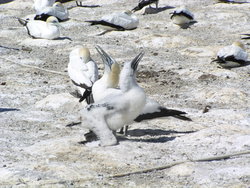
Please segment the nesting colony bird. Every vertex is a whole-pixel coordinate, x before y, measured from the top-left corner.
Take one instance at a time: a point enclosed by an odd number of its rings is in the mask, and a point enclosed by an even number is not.
[[[63,21],[68,19],[69,14],[67,8],[66,8],[59,2],[57,2],[52,5],[54,6],[49,6],[44,8],[44,9],[37,11],[36,15],[34,19],[37,20],[41,20],[46,21],[49,16],[55,16],[59,21]]]
[[[104,72],[101,78],[94,83],[92,88],[92,92],[95,103],[106,97],[112,94],[120,94],[121,92],[121,90],[116,88],[118,88],[118,87],[120,71],[120,67],[118,63],[110,56],[99,46],[97,46],[96,49],[101,56],[102,60],[104,64]]]
[[[41,12],[44,8],[52,6],[55,2],[55,0],[34,0],[34,2],[33,6],[36,12]]]
[[[189,26],[190,23],[193,22],[194,18],[194,16],[189,10],[184,7],[179,7],[181,8],[177,8],[174,12],[169,13],[171,14],[171,17],[170,17],[173,23],[180,26],[180,27],[184,28],[188,26]]]
[[[155,3],[156,7],[157,10],[158,8],[158,6],[159,0],[139,0],[139,1],[138,5],[134,8],[133,7],[132,11],[135,12],[140,10],[146,6],[148,6],[149,4],[149,6],[154,3]]]
[[[146,100],[146,96],[144,90],[136,83],[135,75],[138,65],[144,54],[142,51],[139,55],[138,55],[130,62],[125,63],[120,75],[119,86],[120,84],[121,94],[116,94],[110,95],[99,101],[89,105],[81,111],[83,121],[81,125],[85,126],[96,134],[100,141],[101,146],[106,146],[113,145],[117,144],[117,140],[113,132],[127,124],[131,123],[140,113],[144,107]]]
[[[98,25],[104,27],[105,31],[102,33],[100,34],[104,34],[107,32],[114,30],[122,31],[127,30],[131,30],[137,28],[137,27],[139,24],[139,19],[134,15],[133,15],[131,11],[124,11],[126,12],[118,13],[114,13],[110,15],[106,15],[104,16],[99,20],[93,20],[85,21],[91,23],[91,25]]]
[[[60,27],[61,27],[56,17],[52,16],[50,16],[47,20],[46,22],[38,20],[26,20],[19,18],[17,18],[20,23],[24,26],[25,26],[29,35],[33,38],[52,39],[56,39],[60,37]]]
[[[98,78],[98,68],[96,64],[92,59],[90,56],[90,52],[88,48],[85,48],[81,46],[71,51],[69,56],[68,73],[68,74],[72,81],[74,85],[76,85],[81,97],[80,102],[84,100],[86,98],[88,104],[92,103],[93,101],[91,93],[91,89],[93,85],[93,84]]]
[[[96,47],[96,48],[102,59],[105,66],[104,74],[103,74],[102,78],[95,82],[92,88],[93,97],[95,102],[97,102],[110,95],[115,94],[117,95],[122,93],[122,91],[118,88],[119,74],[120,73],[119,64],[109,55],[99,46]],[[168,109],[162,106],[157,102],[147,97],[146,98],[146,103],[142,111],[139,116],[134,119],[134,121],[139,122],[145,120],[153,119],[162,117],[166,117],[170,116],[175,117],[179,119],[191,121],[191,119],[184,116],[182,115],[186,114],[186,112],[170,109]],[[125,133],[128,128],[127,126],[125,129]]]
[[[219,50],[217,54],[217,58],[211,62],[215,62],[218,63],[221,67],[226,68],[232,68],[242,66],[247,63],[248,55],[246,51],[245,50],[244,45],[240,42],[234,42],[232,45],[228,46],[225,47]]]

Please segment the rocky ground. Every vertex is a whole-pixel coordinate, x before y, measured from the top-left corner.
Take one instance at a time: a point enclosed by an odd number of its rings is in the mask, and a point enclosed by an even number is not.
[[[144,10],[136,13],[141,22],[136,30],[122,32],[114,31],[101,36],[96,35],[104,30],[97,27],[88,25],[85,20],[97,19],[106,14],[131,9],[137,4],[137,0],[107,0],[83,1],[83,5],[98,4],[100,8],[73,8],[69,10],[70,19],[62,23],[61,40],[31,39],[13,16],[25,17],[34,13],[31,0],[15,0],[5,4],[0,4],[0,119],[0,187],[7,187],[110,187],[248,187],[250,183],[250,154],[243,154],[220,160],[206,160],[202,162],[192,161],[198,159],[250,151],[250,65],[229,70],[220,68],[215,64],[210,62],[220,48],[240,39],[240,34],[250,32],[250,4],[216,4],[211,0],[160,0],[161,13],[143,15]],[[77,100],[69,94],[75,89],[66,73],[69,53],[77,45],[87,45],[102,74],[103,67],[99,56],[94,47],[98,44],[120,63],[132,60],[142,49],[146,53],[139,67],[137,79],[148,95],[166,107],[185,111],[193,121],[183,121],[172,117],[144,122],[131,125],[127,137],[119,135],[119,145],[108,147],[96,147],[91,144],[81,144],[87,131],[84,126],[66,127],[64,126],[79,119],[78,111],[86,104],[79,104]],[[172,24],[169,15],[173,7],[185,5],[194,13],[197,22],[188,29],[182,29]],[[207,105],[212,107],[206,114],[202,112]],[[250,52],[249,42],[245,40],[246,51]],[[64,5],[71,8],[76,3],[70,2]],[[144,172],[145,169],[153,169]]]

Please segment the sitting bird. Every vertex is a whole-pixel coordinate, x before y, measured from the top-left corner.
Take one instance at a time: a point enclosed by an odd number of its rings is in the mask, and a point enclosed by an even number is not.
[[[115,13],[108,15],[103,16],[100,20],[94,20],[84,21],[92,24],[90,25],[98,25],[104,27],[105,31],[98,35],[102,35],[110,31],[115,30],[121,31],[128,30],[136,29],[139,24],[139,19],[134,15],[133,15],[131,11],[124,11],[126,12],[121,12]]]
[[[35,39],[39,38],[44,39],[56,39],[60,37],[60,25],[57,18],[53,16],[50,16],[46,21],[46,22],[39,20],[26,20],[19,18],[17,18],[19,22],[20,23],[24,26],[26,27],[28,34],[29,35],[33,38]]]
[[[36,16],[33,18],[36,20],[41,20],[46,21],[49,16],[55,16],[60,22],[68,19],[69,15],[67,8],[66,8],[59,2],[57,2],[52,5],[54,6],[48,6],[43,9],[40,10],[36,12]]]
[[[217,58],[211,62],[215,62],[217,63],[223,68],[232,68],[236,67],[243,66],[248,63],[248,61],[247,63],[248,55],[246,51],[245,50],[244,45],[240,42],[236,41],[238,42],[234,42],[232,45],[226,46],[219,50],[217,54]]]
[[[79,102],[81,102],[86,99],[86,100],[88,104],[93,103],[93,101],[91,91],[92,87],[94,83],[98,78],[98,68],[96,64],[92,59],[90,56],[90,52],[88,48],[85,48],[81,46],[74,49],[70,52],[69,59],[68,70],[68,74],[71,79],[73,83],[77,87],[78,91],[80,94],[80,98]]]
[[[174,12],[169,13],[171,14],[170,20],[171,19],[174,24],[178,25],[182,28],[187,28],[190,24],[190,23],[194,22],[194,16],[189,10],[184,7],[179,7],[181,8],[177,8]]]

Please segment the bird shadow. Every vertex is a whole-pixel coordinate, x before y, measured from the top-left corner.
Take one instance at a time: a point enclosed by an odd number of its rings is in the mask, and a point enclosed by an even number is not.
[[[160,7],[156,8],[150,7],[146,8],[143,14],[143,15],[150,14],[156,14],[162,12],[166,10],[176,8],[172,6],[163,6],[165,7]]]
[[[73,41],[71,38],[67,37],[60,37],[55,40],[66,40]]]
[[[128,130],[128,135],[132,136],[133,137],[152,136],[154,138],[145,138],[147,139],[141,138],[133,138],[121,136],[118,135],[117,137],[119,141],[123,141],[128,140],[133,142],[137,142],[156,143],[163,143],[174,140],[177,136],[168,136],[166,135],[175,134],[188,134],[196,132],[197,131],[183,131],[167,130],[169,131],[158,129],[134,129],[129,131]],[[157,136],[159,137],[156,137]]]
[[[2,112],[15,111],[20,111],[20,109],[14,108],[0,108],[0,114]]]
[[[171,130],[167,131],[159,129],[135,129],[128,131],[128,132],[131,137],[127,137],[123,135],[116,135],[118,141],[126,141],[137,142],[156,143],[163,143],[174,140],[177,136],[168,136],[166,135],[175,134],[188,134],[196,132],[197,131],[179,131]],[[78,142],[80,144],[86,144],[86,143],[98,140],[97,136],[91,131],[84,135],[86,140]],[[143,136],[151,136],[154,138],[130,138],[133,137],[141,137]]]
[[[188,134],[196,132],[197,131],[181,131],[169,130],[165,131],[167,130],[157,129],[134,129],[132,130],[128,130],[127,134],[134,137],[139,137],[148,135],[149,136],[160,136],[174,134]]]
[[[192,21],[186,24],[181,25],[180,28],[185,29],[191,28],[191,26],[197,23],[198,23],[198,22],[194,20],[195,21]]]

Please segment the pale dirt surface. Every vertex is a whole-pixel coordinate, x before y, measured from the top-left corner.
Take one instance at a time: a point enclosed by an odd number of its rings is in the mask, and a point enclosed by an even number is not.
[[[53,41],[30,39],[26,31],[12,16],[25,17],[34,13],[31,0],[17,0],[6,4],[0,4],[0,44],[11,49],[0,47],[0,187],[149,187],[250,187],[250,155],[236,156],[226,160],[203,162],[187,162],[166,169],[116,178],[106,178],[110,176],[161,166],[184,160],[210,157],[250,150],[250,83],[250,66],[228,70],[219,68],[210,62],[220,48],[240,39],[240,34],[250,32],[250,4],[215,4],[210,0],[161,0],[159,6],[167,8],[163,11],[156,14],[142,15],[143,11],[136,13],[140,20],[139,28],[131,31],[119,32],[115,31],[102,36],[96,36],[103,29],[87,25],[84,20],[97,19],[106,14],[131,9],[136,5],[137,0],[106,0],[84,1],[83,4],[100,4],[101,8],[76,8],[69,10],[70,20],[62,23],[62,39]],[[139,67],[138,81],[150,97],[167,107],[186,111],[192,122],[169,118],[134,124],[130,126],[128,137],[119,137],[119,145],[108,147],[96,147],[80,144],[84,139],[83,134],[88,131],[82,126],[67,128],[66,124],[78,120],[78,110],[83,107],[69,94],[74,88],[65,71],[68,63],[68,54],[77,45],[84,45],[90,48],[93,59],[97,61],[101,74],[103,66],[94,46],[99,45],[120,63],[132,60],[141,50],[145,50],[145,55]],[[169,13],[173,10],[168,8],[185,5],[194,13],[197,23],[185,30],[171,24]],[[20,65],[29,65],[65,73],[64,76]],[[212,108],[206,113],[201,113],[207,104]],[[250,51],[248,41],[243,41],[249,53]],[[74,2],[66,3],[67,8],[73,6]],[[70,37],[72,41],[63,38]]]

